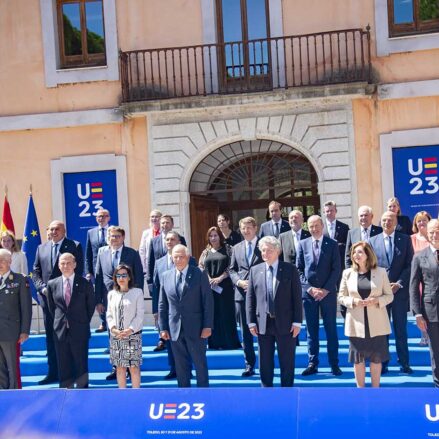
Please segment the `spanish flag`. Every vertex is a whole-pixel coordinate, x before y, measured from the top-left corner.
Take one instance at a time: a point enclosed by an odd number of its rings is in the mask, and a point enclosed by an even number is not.
[[[0,231],[2,232],[7,230],[11,231],[15,234],[14,222],[13,221],[10,206],[7,197],[7,193],[5,193],[4,203],[3,210],[2,221],[0,227]]]

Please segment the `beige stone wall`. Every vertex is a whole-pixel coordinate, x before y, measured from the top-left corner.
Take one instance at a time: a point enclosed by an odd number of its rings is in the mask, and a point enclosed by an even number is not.
[[[357,159],[356,166],[358,194],[358,204],[370,204],[379,217],[384,202],[381,191],[381,164],[379,135],[394,131],[436,127],[439,126],[439,96],[418,98],[379,101],[375,98],[369,99],[358,99],[353,101],[353,114],[355,137],[356,155]]]
[[[149,212],[150,202],[146,126],[144,120],[128,120],[124,125],[117,124],[55,129],[45,129],[0,133],[0,155],[1,159],[0,190],[1,196],[4,186],[8,185],[8,194],[17,233],[21,237],[24,226],[28,197],[28,187],[32,184],[35,202],[41,233],[52,218],[52,197],[51,160],[63,157],[96,154],[108,154],[125,155],[127,160],[128,200],[130,215],[131,244],[137,246]]]

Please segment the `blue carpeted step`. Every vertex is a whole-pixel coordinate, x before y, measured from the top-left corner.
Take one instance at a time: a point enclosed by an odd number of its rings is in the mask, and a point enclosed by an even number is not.
[[[45,340],[45,334],[39,335],[32,335],[29,339],[23,346],[24,351],[37,351],[46,349]],[[158,334],[156,329],[152,327],[144,327],[142,336],[143,346],[155,346],[158,340]],[[108,347],[108,337],[107,333],[101,333],[97,334],[93,332],[90,341],[90,349],[99,348],[104,348]],[[409,338],[420,338],[420,332],[415,323],[414,319],[410,318],[408,322],[407,329]],[[337,324],[337,330],[339,339],[341,340],[346,338],[344,334],[344,323],[342,319],[338,319]],[[321,324],[319,334],[321,340],[326,340],[326,335],[323,327]],[[306,340],[306,325],[304,325],[300,336],[300,340]]]

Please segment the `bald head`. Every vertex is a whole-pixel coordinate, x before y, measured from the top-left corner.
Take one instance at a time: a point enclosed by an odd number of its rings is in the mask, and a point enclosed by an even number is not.
[[[48,233],[50,234],[52,242],[55,243],[59,242],[61,240],[65,237],[66,232],[64,223],[58,220],[54,220],[49,224],[48,229]]]

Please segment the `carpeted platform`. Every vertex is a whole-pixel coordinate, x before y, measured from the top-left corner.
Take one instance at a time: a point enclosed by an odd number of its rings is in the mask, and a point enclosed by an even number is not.
[[[343,320],[338,320],[338,328],[340,347],[339,352],[340,366],[344,373],[339,377],[332,376],[327,360],[325,335],[322,326],[320,330],[321,342],[321,349],[319,374],[308,377],[302,377],[301,372],[308,364],[306,341],[306,331],[303,327],[300,336],[300,344],[296,352],[296,372],[295,385],[299,387],[355,387],[352,365],[347,362],[349,342],[344,335]],[[391,353],[392,359],[389,369],[389,373],[382,377],[382,387],[432,387],[430,360],[428,347],[419,347],[420,334],[412,318],[408,325],[410,357],[410,362],[415,374],[407,375],[399,373],[399,367],[396,363],[394,340],[391,339]],[[244,365],[243,354],[242,350],[224,351],[220,350],[216,351],[208,350],[208,360],[210,376],[210,386],[215,387],[260,387],[259,375],[244,379],[241,375]],[[166,351],[158,352],[153,352],[157,339],[157,332],[152,327],[145,327],[143,334],[143,348],[142,387],[151,388],[163,388],[176,387],[176,380],[167,381],[162,378],[168,373],[167,356]],[[44,335],[33,335],[24,345],[24,354],[21,360],[21,366],[23,389],[37,389],[59,387],[55,384],[46,386],[38,386],[37,382],[46,375],[47,365]],[[90,342],[89,362],[90,376],[90,386],[96,388],[112,388],[117,387],[116,381],[106,381],[105,378],[110,371],[109,356],[104,352],[108,345],[107,333],[97,334],[93,333]],[[279,384],[279,371],[276,370],[275,386]]]

